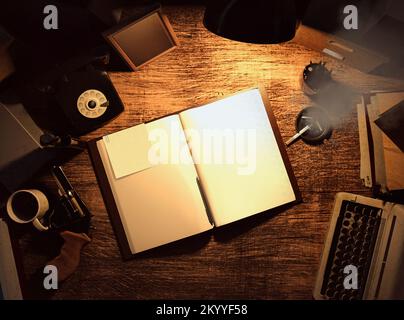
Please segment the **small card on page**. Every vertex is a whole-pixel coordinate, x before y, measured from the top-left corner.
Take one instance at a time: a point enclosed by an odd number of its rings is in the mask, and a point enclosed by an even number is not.
[[[109,135],[103,137],[109,159],[116,179],[118,179],[147,169],[153,166],[148,159],[148,153],[151,145],[148,138],[148,132],[145,124],[141,124]]]

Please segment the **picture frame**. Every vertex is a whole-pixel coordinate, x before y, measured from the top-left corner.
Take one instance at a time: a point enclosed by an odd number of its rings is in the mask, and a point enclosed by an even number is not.
[[[176,48],[180,44],[167,17],[163,14],[159,8],[139,18],[138,17],[133,20],[128,20],[103,33],[104,38],[116,51],[133,71],[137,71],[140,68]],[[147,48],[145,45],[147,42]]]

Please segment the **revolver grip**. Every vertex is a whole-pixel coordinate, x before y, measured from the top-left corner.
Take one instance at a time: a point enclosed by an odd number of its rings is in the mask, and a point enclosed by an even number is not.
[[[82,248],[91,241],[87,234],[83,233],[76,233],[69,231],[64,231],[59,235],[64,239],[64,243],[62,247],[59,255],[54,259],[47,264],[57,266],[58,274],[58,281],[62,282],[68,278],[77,268],[79,264],[80,260],[80,256]]]

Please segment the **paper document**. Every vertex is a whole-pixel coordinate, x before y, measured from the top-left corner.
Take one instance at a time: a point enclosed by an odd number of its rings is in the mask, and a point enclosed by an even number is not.
[[[109,159],[116,179],[150,168],[152,165],[148,159],[148,153],[151,146],[148,137],[148,132],[145,124],[141,124],[109,135],[103,137]]]

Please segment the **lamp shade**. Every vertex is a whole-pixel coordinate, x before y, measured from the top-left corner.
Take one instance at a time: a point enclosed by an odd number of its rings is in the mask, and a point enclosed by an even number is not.
[[[296,30],[297,20],[297,10],[295,0],[210,0],[207,5],[204,17],[204,25],[210,31],[225,38],[243,42],[263,44],[269,44],[285,42],[293,39]]]

